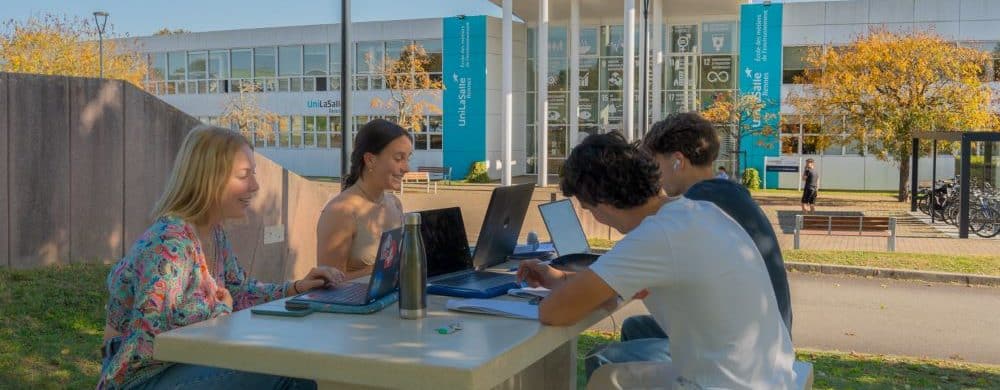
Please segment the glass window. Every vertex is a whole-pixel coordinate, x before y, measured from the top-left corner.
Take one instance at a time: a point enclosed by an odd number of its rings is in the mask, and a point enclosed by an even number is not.
[[[275,48],[271,47],[254,48],[254,78],[265,77],[274,77],[276,74],[276,67]]]
[[[624,25],[617,25],[615,26],[602,26],[600,31],[601,47],[602,48],[601,53],[604,56],[622,56],[624,52]]]
[[[291,118],[286,116],[280,118],[279,124],[279,128],[278,139],[276,144],[281,147],[289,147],[289,134],[291,130]],[[301,122],[301,116],[300,119]]]
[[[598,60],[595,58],[581,58],[579,61],[579,87],[581,91],[597,91],[599,84],[599,73]]]
[[[820,138],[819,136],[803,136],[802,147],[802,154],[818,154],[819,150]]]
[[[302,46],[283,46],[278,48],[278,54],[279,66],[278,70],[280,76],[285,76],[302,75]]]
[[[434,150],[439,150],[443,149],[443,135],[439,134],[429,134],[429,149]]]
[[[341,67],[341,46],[339,43],[335,43],[328,46],[330,50],[329,55],[330,64],[329,71],[331,75],[335,75],[340,73]]]
[[[149,74],[149,79],[155,81],[161,81],[166,79],[167,71],[167,57],[166,53],[154,53],[150,55],[151,61],[151,70]]]
[[[304,119],[305,125],[303,141],[303,146],[315,146],[316,120],[319,117],[307,116]]]
[[[674,53],[692,53],[697,52],[698,44],[698,25],[675,25],[670,27],[670,41],[668,45],[669,50]]]
[[[231,52],[232,60],[232,78],[252,78],[251,67],[251,51],[248,49],[242,49],[240,50],[234,50]]]
[[[412,44],[412,41],[406,40],[397,40],[395,41],[390,41],[386,42],[386,56],[387,60],[393,60],[391,61],[399,60],[404,49],[408,45]]]
[[[327,75],[327,45],[308,45],[304,47],[303,63],[304,61],[304,75]]]
[[[549,157],[566,157],[567,143],[567,128],[563,126],[555,126],[549,128],[549,137],[548,141]]]
[[[412,133],[413,140],[414,144],[414,150],[427,150],[428,146],[428,135],[420,133]]]
[[[172,52],[168,54],[168,67],[169,71],[168,78],[170,80],[184,80],[186,76],[186,52]]]
[[[356,59],[356,65],[357,73],[375,73],[378,66],[380,66],[384,59],[384,45],[382,41],[375,42],[357,42]]]
[[[568,90],[568,62],[566,59],[558,58],[549,58],[548,73],[547,78],[549,91],[564,91]]]
[[[203,51],[196,52],[188,52],[188,79],[198,80],[207,78],[207,52]]]
[[[799,148],[799,138],[796,134],[795,136],[781,136],[781,150],[782,154],[798,154]]]
[[[423,47],[425,51],[430,58],[430,60],[425,69],[428,72],[442,72],[442,41],[439,39],[429,39],[427,40],[422,40],[414,42]]]
[[[526,32],[526,37],[527,41],[526,44],[527,52],[527,56],[529,60],[535,58],[535,46],[536,42],[535,33],[535,28],[528,28]]]
[[[229,79],[229,53],[226,51],[211,51],[209,54],[209,65],[208,74],[210,79]]]
[[[580,28],[579,45],[579,52],[581,56],[594,56],[598,55],[598,28],[594,27],[590,28]]]
[[[432,132],[443,132],[442,122],[442,116],[428,116],[428,127],[427,131]]]
[[[782,82],[786,84],[800,83],[797,78],[805,75],[805,71],[808,67],[806,60],[809,50],[813,47],[807,46],[783,47],[783,63]]]
[[[304,126],[304,117],[297,115],[291,117],[291,136],[290,147],[302,147],[302,133]]]
[[[549,54],[550,59],[568,58],[568,30],[564,27],[550,27],[548,36]]]

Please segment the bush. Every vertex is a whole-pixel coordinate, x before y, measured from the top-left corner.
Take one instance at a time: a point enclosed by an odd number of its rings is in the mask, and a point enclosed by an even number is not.
[[[743,186],[750,190],[759,190],[761,187],[761,179],[758,172],[755,168],[747,168],[743,171],[742,178],[742,182]]]
[[[471,166],[469,172],[465,178],[466,182],[471,183],[488,183],[491,181],[488,174],[488,170],[485,161],[480,161],[478,162],[474,162]]]

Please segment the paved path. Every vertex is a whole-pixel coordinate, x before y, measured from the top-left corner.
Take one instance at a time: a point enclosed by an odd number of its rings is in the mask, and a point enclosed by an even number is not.
[[[841,277],[813,274],[791,273],[790,278],[794,313],[793,336],[795,347],[803,348],[926,357],[938,359],[959,359],[971,362],[1000,364],[1000,288],[973,287],[906,281]],[[618,327],[629,315],[647,313],[645,308],[640,302],[623,307],[613,318]],[[593,329],[613,330],[612,319],[597,324]]]

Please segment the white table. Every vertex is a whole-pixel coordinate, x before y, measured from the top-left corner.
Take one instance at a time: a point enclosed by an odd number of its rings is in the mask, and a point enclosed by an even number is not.
[[[315,313],[299,318],[256,315],[247,310],[160,334],[156,337],[154,358],[158,360],[220,367],[316,380],[321,388],[484,389],[564,389],[576,387],[576,336],[606,316],[600,311],[571,327],[548,327],[534,321],[446,311],[445,306],[448,297],[430,295],[428,301],[428,316],[421,320],[404,320],[399,318],[396,304],[372,315]],[[447,335],[438,334],[435,330],[457,320],[463,321],[463,330]],[[266,305],[283,305],[283,299]]]

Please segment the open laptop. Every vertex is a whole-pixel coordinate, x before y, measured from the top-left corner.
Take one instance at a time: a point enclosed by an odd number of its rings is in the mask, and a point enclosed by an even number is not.
[[[559,256],[550,261],[555,266],[566,266],[570,267],[589,266],[600,256],[592,252],[574,207],[569,199],[562,200],[539,205],[539,211],[548,231],[553,245]]]
[[[441,295],[486,298],[500,295],[517,286],[514,275],[509,273],[491,272],[486,269],[503,263],[513,253],[534,187],[533,183],[494,189],[480,233],[477,247],[471,256],[460,207],[421,211],[421,226],[427,257],[429,293]]]
[[[358,306],[368,305],[385,296],[395,291],[398,287],[401,252],[402,227],[382,233],[377,258],[373,266],[373,270],[367,283],[355,282],[348,282],[331,289],[323,289],[311,291],[297,296],[296,300],[304,300],[330,304]]]

